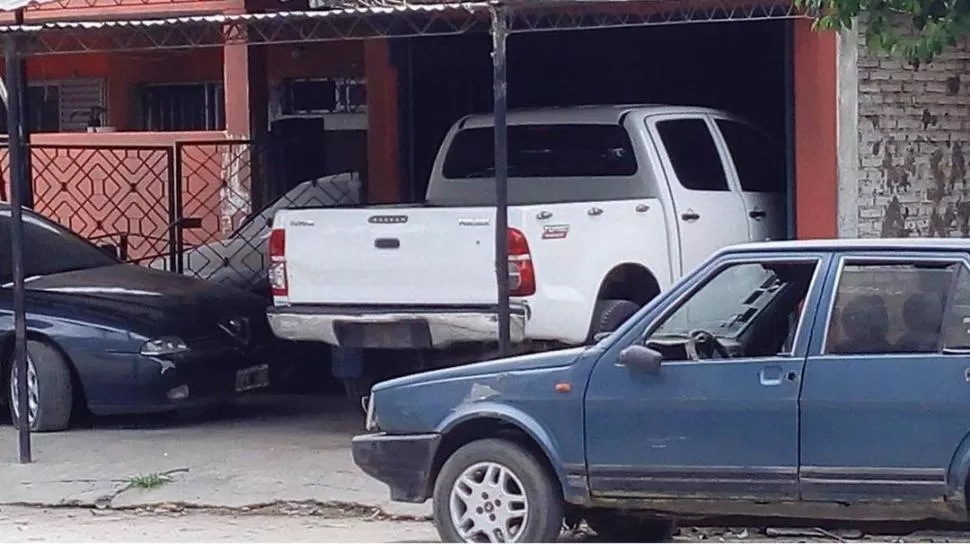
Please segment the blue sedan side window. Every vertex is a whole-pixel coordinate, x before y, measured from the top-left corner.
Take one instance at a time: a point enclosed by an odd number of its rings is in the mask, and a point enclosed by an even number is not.
[[[809,291],[818,266],[817,260],[800,261],[779,261],[735,263],[719,271],[668,314],[645,338],[645,344],[663,354],[665,361],[693,361],[788,356],[804,309],[804,301]]]
[[[970,350],[970,271],[965,267],[961,266],[944,322],[945,339],[944,348],[954,350]]]
[[[856,354],[931,353],[940,352],[945,307],[950,289],[960,265],[953,263],[928,264],[912,263],[856,263],[848,262],[842,268],[826,337],[825,354]]]

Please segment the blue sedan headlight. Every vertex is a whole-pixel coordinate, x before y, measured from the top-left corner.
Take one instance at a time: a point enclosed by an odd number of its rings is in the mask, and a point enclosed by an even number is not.
[[[186,343],[181,338],[173,336],[168,336],[149,340],[141,347],[140,354],[146,356],[159,356],[183,353],[190,349]]]

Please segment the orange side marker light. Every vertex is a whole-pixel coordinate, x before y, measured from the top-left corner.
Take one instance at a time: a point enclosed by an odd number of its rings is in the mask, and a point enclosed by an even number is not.
[[[555,384],[555,391],[561,393],[569,393],[571,390],[571,384],[567,382],[560,382]]]

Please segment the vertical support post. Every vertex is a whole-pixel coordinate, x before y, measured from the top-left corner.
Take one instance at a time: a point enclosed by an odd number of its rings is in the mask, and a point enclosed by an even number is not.
[[[185,143],[177,140],[169,151],[169,171],[170,175],[169,194],[169,208],[170,227],[169,250],[170,270],[179,274],[184,273],[184,227],[183,223],[184,217],[183,188],[183,167]]]
[[[494,131],[494,171],[496,198],[495,241],[495,269],[497,282],[498,308],[499,355],[503,357],[509,355],[511,351],[510,322],[510,303],[509,298],[510,286],[508,264],[508,207],[507,174],[508,166],[507,143],[507,86],[506,63],[506,41],[508,33],[507,13],[504,7],[496,6],[491,9],[491,32],[493,44],[492,55],[493,69]]]
[[[169,271],[178,272],[181,257],[177,239],[180,226],[181,213],[178,204],[177,195],[180,191],[179,184],[176,180],[181,178],[181,142],[176,141],[167,152],[168,192],[168,218],[169,222],[168,235],[168,247]]]
[[[784,57],[785,134],[786,178],[785,187],[786,239],[795,239],[796,235],[795,227],[796,223],[795,166],[795,136],[794,68],[794,26],[791,20],[785,20]]]
[[[35,204],[32,183],[32,152],[29,144],[30,140],[30,125],[27,118],[29,103],[28,105],[27,83],[29,76],[27,69],[27,63],[24,55],[19,55],[21,90],[19,97],[22,123],[21,130],[21,140],[26,151],[22,156],[24,177],[23,178],[21,188],[21,203],[24,208],[33,209]]]
[[[14,359],[17,377],[16,385],[18,395],[19,459],[22,464],[32,462],[28,392],[28,365],[26,347],[26,323],[23,254],[23,234],[22,211],[23,190],[30,182],[26,169],[23,113],[22,108],[26,85],[21,72],[20,35],[8,33],[4,38],[4,48],[7,80],[8,154],[11,176],[11,257],[13,277],[13,306],[15,330]]]

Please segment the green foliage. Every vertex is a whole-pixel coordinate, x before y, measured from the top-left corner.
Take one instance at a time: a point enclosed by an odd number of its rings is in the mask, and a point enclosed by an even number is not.
[[[865,38],[869,47],[875,51],[901,57],[916,66],[930,62],[942,52],[970,34],[970,0],[795,0],[797,6],[816,16],[815,27],[819,30],[832,30],[851,29],[855,18],[862,16],[867,21]]]
[[[161,486],[171,481],[171,477],[166,474],[158,473],[151,473],[149,474],[134,476],[128,479],[127,488],[148,489],[153,489]]]

